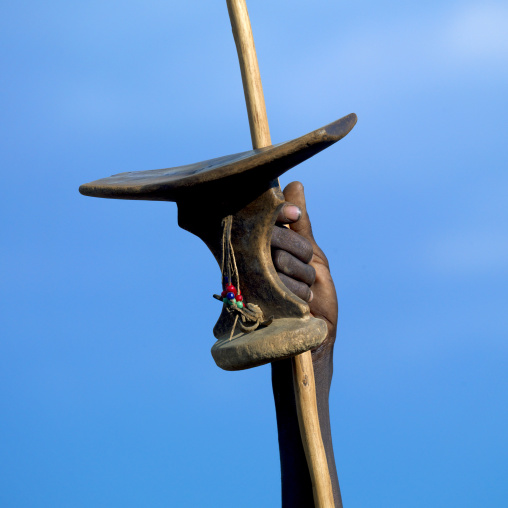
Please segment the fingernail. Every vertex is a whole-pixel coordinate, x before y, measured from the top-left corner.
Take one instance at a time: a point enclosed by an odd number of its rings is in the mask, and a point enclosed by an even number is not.
[[[309,304],[313,299],[314,297],[314,295],[312,291],[311,289],[310,293],[310,297],[308,301]]]
[[[300,208],[294,205],[288,205],[284,207],[284,215],[287,221],[290,222],[295,222],[299,220],[301,215],[301,211]]]

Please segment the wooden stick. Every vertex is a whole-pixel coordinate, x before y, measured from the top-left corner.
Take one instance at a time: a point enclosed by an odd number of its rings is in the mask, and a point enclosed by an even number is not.
[[[256,51],[249,17],[245,0],[226,0],[239,60],[250,128],[253,149],[271,146],[270,134],[262,85]]]
[[[334,508],[333,492],[326,454],[322,440],[317,405],[314,372],[311,352],[308,351],[292,358],[293,376],[293,381],[300,432],[310,473],[313,490],[313,495],[315,507]]]
[[[315,508],[334,508],[333,493],[326,455],[322,439],[318,416],[313,365],[311,351],[293,357],[293,379],[300,432],[312,483]],[[271,145],[271,141],[267,116],[260,74],[250,21],[245,0],[226,0],[239,60],[248,114],[253,148],[260,148]]]

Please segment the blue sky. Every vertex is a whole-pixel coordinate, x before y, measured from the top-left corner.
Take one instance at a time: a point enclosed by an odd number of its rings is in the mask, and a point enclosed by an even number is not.
[[[280,505],[278,455],[268,366],[237,373],[221,372],[211,359],[212,328],[220,309],[211,297],[220,279],[214,260],[200,241],[177,227],[175,204],[91,199],[77,194],[79,184],[115,173],[182,165],[251,148],[239,70],[224,2],[100,1],[6,2],[0,7],[1,79],[2,228],[0,258],[0,506],[10,508],[273,506]],[[346,139],[288,173],[281,182],[303,181],[316,237],[329,257],[339,294],[340,316],[331,399],[332,431],[345,507],[505,507],[508,499],[507,376],[508,344],[508,123],[508,8],[501,2],[315,2],[291,2],[249,2],[273,142],[289,140],[354,111],[360,120]]]

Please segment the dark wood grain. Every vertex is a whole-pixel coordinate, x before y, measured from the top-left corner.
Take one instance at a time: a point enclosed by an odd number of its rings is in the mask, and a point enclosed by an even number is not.
[[[262,181],[267,182],[277,178],[290,169],[341,139],[350,132],[357,120],[355,113],[334,122],[293,140],[264,148],[248,151],[173,168],[121,173],[81,185],[79,190],[83,195],[106,198],[147,200],[178,201],[193,198],[189,191],[198,187],[203,192],[205,187],[213,182],[220,183],[222,188]]]

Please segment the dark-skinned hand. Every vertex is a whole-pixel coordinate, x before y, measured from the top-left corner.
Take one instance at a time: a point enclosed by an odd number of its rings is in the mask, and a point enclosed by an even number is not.
[[[308,303],[312,315],[325,321],[328,327],[328,335],[322,345],[312,352],[320,425],[333,487],[336,508],[342,507],[341,499],[332,445],[328,401],[333,369],[333,349],[336,336],[338,309],[336,291],[330,272],[327,258],[315,241],[307,211],[303,185],[299,182],[292,182],[283,191],[287,202],[281,210],[277,219],[278,223],[274,229],[271,242],[273,262],[281,280],[289,290]],[[282,508],[308,508],[314,506],[311,483],[299,431],[292,380],[291,360],[283,360],[272,363],[272,383],[276,409],[282,477]],[[289,224],[290,230],[282,225]]]
[[[307,211],[303,185],[299,182],[291,182],[283,191],[287,203],[281,210],[277,219],[278,224],[289,224],[290,229],[283,227],[275,227],[272,236],[272,253],[273,261],[280,278],[287,288],[308,303],[312,315],[325,321],[328,327],[328,336],[323,345],[314,352],[314,359],[319,351],[319,357],[331,350],[336,334],[338,311],[337,299],[335,287],[330,273],[328,260],[323,252],[314,239],[310,219]]]

